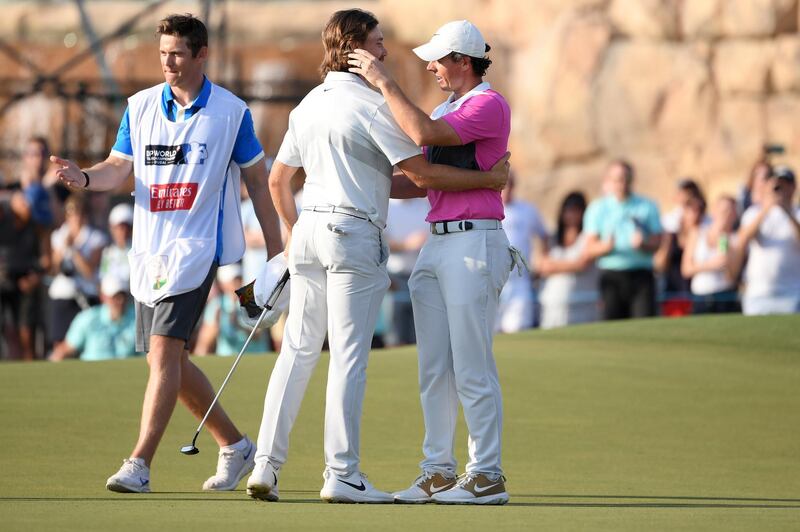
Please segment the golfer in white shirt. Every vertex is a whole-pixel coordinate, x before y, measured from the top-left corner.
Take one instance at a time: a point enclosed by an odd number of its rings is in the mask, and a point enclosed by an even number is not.
[[[380,303],[390,282],[385,268],[389,251],[383,234],[395,164],[418,186],[454,190],[491,187],[502,188],[508,176],[505,158],[487,174],[427,163],[418,147],[398,128],[381,94],[371,89],[360,76],[348,72],[348,51],[360,46],[382,59],[387,55],[378,21],[369,12],[353,9],[334,13],[323,32],[325,55],[321,68],[324,82],[310,92],[290,115],[289,127],[270,175],[270,188],[278,211],[289,233],[288,259],[292,280],[289,311],[282,348],[269,382],[257,446],[256,467],[248,482],[248,494],[256,499],[278,500],[278,473],[287,458],[288,437],[327,332],[330,349],[324,436],[325,470],[321,498],[329,502],[393,503],[392,495],[374,488],[360,470],[360,425],[368,355]],[[301,215],[297,215],[289,181],[302,166],[306,174]],[[425,193],[413,186],[404,189],[413,196]]]

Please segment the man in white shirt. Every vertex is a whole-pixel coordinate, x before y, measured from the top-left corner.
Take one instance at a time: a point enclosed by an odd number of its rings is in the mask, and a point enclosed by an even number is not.
[[[793,198],[796,191],[796,180],[793,171],[786,167],[776,167],[770,179],[766,181],[760,204],[752,205],[743,214],[734,253],[732,278],[737,278],[743,263],[747,261],[744,277],[745,288],[742,300],[742,308],[745,315],[800,313],[800,209],[793,207]]]
[[[519,250],[521,255],[533,265],[534,242],[538,241],[542,253],[547,253],[549,245],[549,236],[548,231],[539,211],[534,205],[514,196],[514,180],[513,175],[501,194],[505,215],[503,226],[510,244]],[[505,333],[512,333],[533,327],[536,321],[535,304],[535,294],[529,274],[511,274],[503,288],[500,296],[495,329]]]
[[[399,129],[382,96],[370,88],[360,76],[348,72],[348,51],[358,46],[368,50],[381,59],[387,55],[380,26],[372,14],[355,8],[334,13],[323,32],[324,59],[320,69],[325,81],[311,91],[291,114],[287,131],[268,180],[276,208],[287,229],[289,241],[286,251],[292,280],[289,310],[281,351],[270,378],[258,442],[255,469],[247,484],[249,496],[270,501],[278,500],[278,474],[287,457],[289,435],[327,332],[331,351],[327,385],[324,444],[326,469],[320,497],[328,502],[393,503],[393,495],[376,489],[360,471],[360,422],[366,379],[366,365],[378,310],[389,283],[386,267],[388,252],[384,234],[394,164],[418,186],[457,190],[492,186],[499,191],[508,177],[505,157],[487,174],[427,163],[416,144]],[[300,216],[296,211],[290,181],[302,166],[306,175]],[[403,192],[420,195],[425,193],[412,185]]]
[[[131,261],[131,292],[136,301],[136,351],[146,352],[150,373],[144,398],[138,442],[118,472],[107,480],[106,487],[115,492],[150,492],[150,465],[178,399],[198,418],[202,418],[214,399],[214,390],[201,370],[188,359],[188,339],[201,314],[218,265],[237,262],[245,249],[239,207],[240,174],[244,179],[254,203],[270,256],[280,252],[280,238],[276,214],[269,198],[263,152],[254,131],[250,114],[244,102],[207,79],[203,73],[208,54],[208,33],[202,22],[190,15],[171,15],[161,21],[157,30],[162,69],[166,82],[131,96],[114,147],[106,160],[82,171],[74,162],[54,157],[50,159],[60,167],[56,174],[68,187],[78,190],[110,191],[121,185],[133,171],[135,178],[135,199]],[[204,490],[233,490],[254,465],[255,445],[238,430],[218,403],[205,423],[220,448],[217,472],[202,485]]]

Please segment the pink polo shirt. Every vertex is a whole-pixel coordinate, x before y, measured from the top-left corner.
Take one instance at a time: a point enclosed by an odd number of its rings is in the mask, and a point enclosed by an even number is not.
[[[433,119],[441,118],[451,125],[461,140],[462,146],[425,146],[425,154],[429,162],[474,169],[488,170],[506,153],[510,131],[510,109],[505,99],[498,93],[490,89],[489,83],[482,83],[458,100],[451,101],[452,97],[435,109],[431,115]],[[430,222],[471,219],[504,219],[504,211],[500,193],[486,188],[459,192],[429,190],[427,194],[431,207],[426,220]]]

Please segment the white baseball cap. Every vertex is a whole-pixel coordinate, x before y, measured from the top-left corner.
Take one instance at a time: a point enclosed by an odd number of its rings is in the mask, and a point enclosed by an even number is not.
[[[133,208],[127,203],[120,203],[111,209],[109,216],[109,225],[116,225],[124,223],[129,225],[133,225]]]
[[[233,282],[237,278],[242,278],[242,266],[238,263],[227,264],[218,268],[216,276],[219,282]]]
[[[128,293],[129,290],[126,282],[125,282],[116,275],[112,274],[104,276],[101,283],[101,293],[107,297],[112,297],[119,293]]]
[[[429,42],[413,49],[413,51],[417,56],[426,61],[433,61],[438,60],[454,52],[477,58],[483,58],[486,53],[486,43],[478,28],[466,20],[460,20],[447,23],[438,29]]]

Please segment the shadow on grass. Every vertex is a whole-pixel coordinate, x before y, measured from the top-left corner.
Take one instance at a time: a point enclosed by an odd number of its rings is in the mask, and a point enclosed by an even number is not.
[[[735,497],[684,496],[597,495],[541,494],[520,494],[512,493],[512,501],[507,505],[511,507],[615,508],[707,509],[800,509],[800,499],[792,498],[757,498]],[[151,503],[188,501],[259,504],[268,505],[273,504],[265,501],[256,501],[247,497],[242,497],[241,493],[231,492],[214,495],[241,495],[236,497],[221,497],[195,492],[154,492],[148,495],[133,494],[116,496],[94,497],[0,497],[0,501],[29,502],[45,501],[50,502],[92,502],[99,501],[122,502],[147,502]],[[317,497],[312,498],[281,499],[280,504],[325,504]],[[300,495],[317,494],[316,490],[284,490],[283,495]],[[541,501],[519,502],[519,499],[545,499]],[[547,501],[546,499],[572,499],[560,501]]]
[[[738,497],[681,496],[607,495],[549,494],[520,494],[512,493],[512,501],[516,499],[572,499],[574,501],[510,502],[509,506],[550,507],[595,507],[618,508],[735,508],[755,508],[800,509],[800,499],[794,498],[760,498]],[[615,502],[578,502],[573,499],[598,499],[605,501],[611,500]],[[645,500],[650,502],[616,502],[617,501],[640,501]]]

